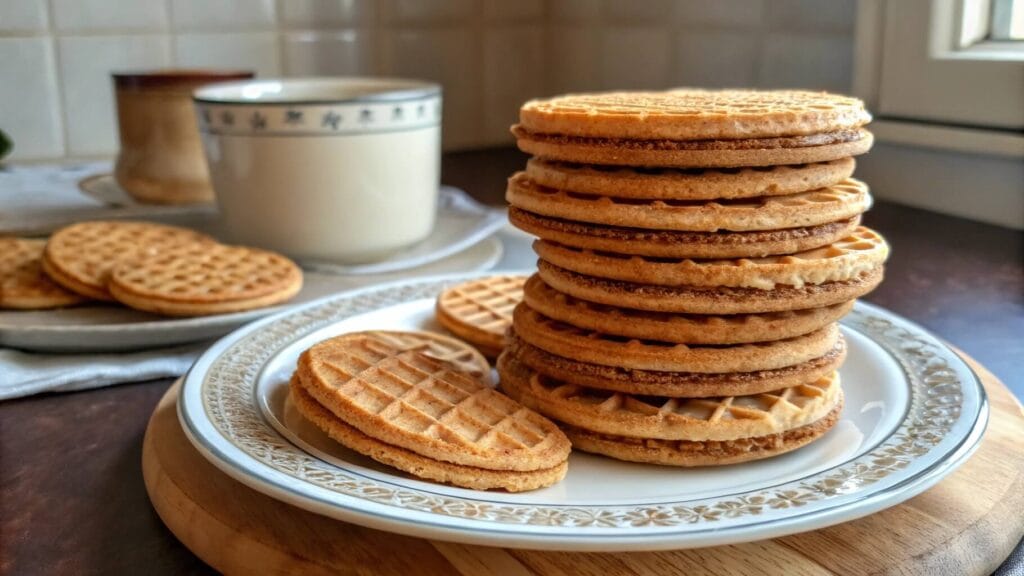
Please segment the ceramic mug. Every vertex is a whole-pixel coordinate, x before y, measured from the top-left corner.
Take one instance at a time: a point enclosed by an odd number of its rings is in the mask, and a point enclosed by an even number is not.
[[[437,84],[414,80],[371,78],[308,78],[226,83],[199,88],[194,94],[203,144],[226,233],[233,241],[266,247],[301,259],[348,263],[363,263],[378,260],[429,235],[434,224],[440,176],[441,90]]]
[[[113,74],[121,149],[115,167],[115,177],[121,188],[140,202],[166,204],[180,204],[213,201],[213,193],[199,135],[195,125],[191,94],[197,88],[208,83],[253,78],[253,72],[238,71],[189,70],[184,69],[147,72]]]

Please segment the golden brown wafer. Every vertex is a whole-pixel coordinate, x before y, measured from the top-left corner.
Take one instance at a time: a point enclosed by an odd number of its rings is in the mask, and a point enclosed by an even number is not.
[[[640,167],[668,167],[691,168],[720,167],[750,167],[805,164],[837,160],[866,153],[873,146],[873,136],[869,131],[862,129],[801,136],[739,140],[682,141],[666,140],[642,140],[607,138],[590,138],[548,134],[532,133],[519,126],[513,126],[512,133],[517,139],[517,146],[524,152],[550,160],[588,164]]]
[[[397,331],[371,330],[346,333],[333,337],[333,341],[340,342],[348,338],[400,352],[409,351],[418,351],[431,357],[451,364],[459,370],[484,382],[491,382],[491,366],[487,359],[474,347],[459,339],[429,331]]]
[[[834,348],[840,337],[838,325],[832,324],[808,334],[781,340],[724,346],[690,345],[653,340],[644,340],[614,336],[585,329],[547,318],[524,303],[515,308],[513,323],[516,335],[526,342],[549,353],[583,362],[639,370],[693,372],[702,373],[749,372],[782,368],[802,363],[822,356]]]
[[[437,321],[452,333],[477,347],[489,358],[496,358],[504,347],[504,335],[511,323],[511,311],[522,299],[522,287],[526,279],[526,276],[489,276],[468,281],[447,289],[438,297],[435,308]]]
[[[663,286],[756,288],[768,291],[780,285],[800,288],[808,284],[816,285],[850,280],[882,265],[888,255],[889,249],[883,238],[875,232],[864,227],[859,227],[850,235],[829,245],[797,253],[754,258],[697,260],[654,258],[581,249],[541,240],[534,242],[534,251],[545,261],[580,274],[624,281]]]
[[[621,198],[659,200],[714,200],[786,195],[828,187],[849,178],[856,167],[854,158],[843,158],[833,161],[800,165],[710,169],[638,168],[568,163],[532,158],[527,161],[526,173],[530,180],[543,187],[571,190],[578,193]]]
[[[813,226],[766,231],[740,232],[683,232],[671,230],[655,230],[608,226],[542,216],[511,206],[508,213],[510,222],[517,228],[546,240],[577,248],[661,258],[699,258],[704,259],[723,258],[758,257],[779,254],[787,254],[813,249],[839,241],[853,233],[860,223],[860,217]]]
[[[834,408],[840,397],[840,381],[838,371],[817,380],[786,388],[754,395],[699,398],[676,398],[636,395],[581,387],[538,374],[515,359],[513,355],[503,354],[497,365],[502,390],[518,401],[557,421],[600,434],[666,440],[711,441],[727,441],[769,435],[804,426],[822,418]]]
[[[862,101],[856,98],[822,92],[787,90],[722,90],[676,89],[656,92],[616,92],[573,94],[529,101],[520,108],[520,121],[524,128],[535,132],[610,138],[689,140],[743,139],[812,134],[860,127],[872,120]]]
[[[642,310],[702,314],[744,314],[806,309],[827,306],[856,299],[870,292],[883,280],[883,266],[878,266],[849,280],[805,285],[801,287],[777,286],[772,289],[721,287],[662,286],[615,280],[579,274],[540,259],[537,272],[547,284],[559,291],[587,301]]]
[[[582,362],[552,354],[524,342],[511,331],[507,350],[523,363],[539,373],[569,383],[587,387],[636,394],[672,397],[698,397],[743,395],[756,394],[797,385],[823,377],[840,367],[846,356],[845,342],[841,339],[834,348],[820,358],[779,369],[748,372],[714,373],[670,372],[629,369]]]
[[[473,377],[454,364],[416,350],[402,351],[373,338],[349,335],[319,342],[300,356],[297,371],[304,389],[338,418],[376,440],[405,449],[435,460],[494,470],[533,471],[557,467],[567,458],[570,446],[567,440],[550,421],[490,388],[479,378]]]
[[[567,471],[567,460],[551,468],[532,471],[499,471],[459,465],[427,458],[411,451],[376,440],[347,424],[317,402],[302,388],[298,378],[293,376],[290,386],[290,398],[299,413],[342,445],[382,463],[425,479],[478,490],[502,489],[512,492],[532,490],[555,484],[563,479]]]
[[[157,254],[123,261],[112,271],[108,287],[112,295],[119,301],[133,308],[166,315],[191,316],[227,313],[269,306],[286,301],[298,293],[302,286],[302,272],[294,262],[279,254],[252,248],[211,243],[192,243],[165,249]]]
[[[682,440],[654,440],[605,435],[570,426],[562,426],[565,432],[572,442],[575,449],[607,456],[624,461],[686,467],[733,464],[771,457],[795,450],[820,438],[838,422],[842,409],[842,396],[840,392],[840,402],[832,411],[818,421],[796,429],[765,436],[720,442],[693,442]]]
[[[839,320],[852,309],[854,302],[850,301],[819,308],[758,314],[716,315],[678,314],[637,310],[588,302],[557,291],[546,284],[538,275],[533,275],[524,285],[524,300],[531,308],[552,319],[583,328],[610,335],[688,344],[734,344],[777,340],[803,335],[822,328]]]
[[[728,231],[761,231],[813,226],[855,217],[868,209],[871,199],[865,184],[851,178],[829,187],[790,195],[728,200],[694,201],[684,200],[642,200],[583,194],[571,190],[549,188],[538,185],[521,172],[510,177],[505,198],[512,206],[548,217],[613,226],[658,230],[709,232]]]
[[[5,237],[0,239],[0,308],[25,310],[58,308],[86,302],[87,298],[63,288],[46,276],[41,267],[41,259],[46,240]]]
[[[67,289],[93,299],[109,301],[115,300],[107,288],[111,272],[123,261],[152,257],[167,249],[198,244],[210,244],[214,241],[207,236],[187,229],[145,222],[121,221],[92,221],[70,225],[55,232],[46,244],[42,259],[42,268],[50,278]]]

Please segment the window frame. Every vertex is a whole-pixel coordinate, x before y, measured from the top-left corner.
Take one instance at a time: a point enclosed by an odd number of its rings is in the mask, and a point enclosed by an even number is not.
[[[1007,134],[1012,144],[1007,146],[1004,138],[994,149],[1017,151],[1020,147],[1011,141],[1024,138],[1024,42],[988,40],[991,8],[990,0],[858,0],[853,91],[865,100],[881,121],[929,124],[962,131],[991,130]],[[985,153],[985,147],[975,147],[971,150]]]

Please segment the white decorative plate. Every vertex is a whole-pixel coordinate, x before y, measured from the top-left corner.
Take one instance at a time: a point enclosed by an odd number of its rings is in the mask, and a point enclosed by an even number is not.
[[[468,249],[493,234],[508,221],[504,210],[490,208],[478,202],[460,189],[441,185],[439,192],[436,223],[430,235],[413,246],[397,252],[380,261],[366,264],[350,265],[330,262],[302,261],[303,267],[314,271],[333,274],[352,275],[380,274],[419,267],[448,257]],[[215,236],[222,236],[216,221],[216,206],[212,204],[197,204],[182,206],[159,206],[140,204],[119,187],[112,174],[101,174],[84,179],[78,184],[83,191],[106,204],[123,208],[117,218],[144,218],[186,215],[207,218],[199,227]]]
[[[303,291],[285,305],[236,313],[192,318],[169,318],[111,305],[93,305],[54,310],[34,311],[0,310],[0,346],[45,352],[82,352],[125,351],[168,346],[210,339],[226,334],[247,323],[280,311],[286,307],[309,302],[325,296],[377,283],[412,277],[471,270],[478,271],[490,269],[502,258],[503,246],[498,237],[488,237],[468,249],[445,258],[399,274],[393,273],[368,276],[345,276],[305,271]]]
[[[474,491],[419,481],[342,448],[299,418],[287,401],[286,384],[300,352],[317,341],[343,332],[365,329],[440,329],[433,321],[433,300],[443,288],[468,277],[460,275],[384,285],[323,299],[247,326],[218,342],[199,359],[184,381],[178,407],[184,430],[200,452],[226,473],[252,488],[305,509],[350,522],[421,537],[499,546],[590,551],[643,550],[717,545],[769,538],[823,527],[863,516],[903,501],[935,484],[972,454],[984,431],[989,410],[978,378],[958,356],[925,330],[880,308],[860,303],[843,323],[850,354],[841,374],[847,401],[839,424],[819,441],[797,451],[768,460],[720,468],[682,469],[625,463],[577,452],[571,456],[568,478],[553,487],[523,494]]]

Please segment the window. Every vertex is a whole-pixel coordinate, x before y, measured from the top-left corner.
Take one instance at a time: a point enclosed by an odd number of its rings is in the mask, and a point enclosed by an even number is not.
[[[992,6],[989,38],[996,41],[1024,40],[1024,0],[993,0]]]
[[[995,39],[999,29],[1004,27],[1011,38],[1018,15],[1024,8],[1024,0],[860,0],[857,27],[857,56],[855,88],[882,118],[935,123],[964,127],[1024,132],[1024,41]]]
[[[871,125],[877,144],[874,152],[858,160],[858,175],[865,177],[877,197],[1024,230],[1024,45],[1019,29],[1024,0],[858,0],[855,46],[854,92],[867,102],[876,119]]]

